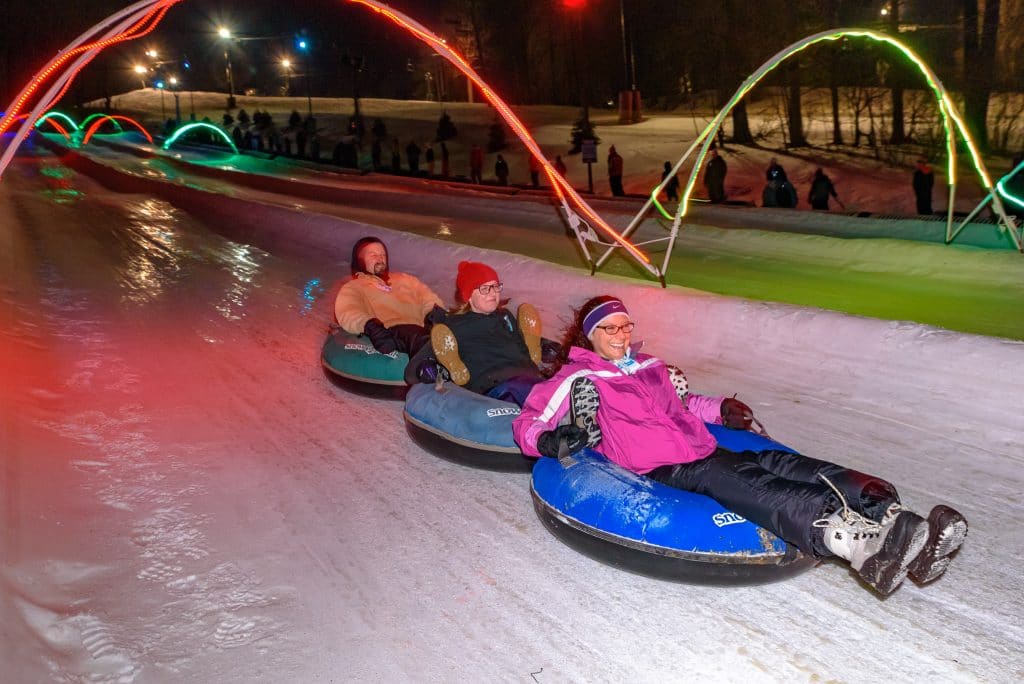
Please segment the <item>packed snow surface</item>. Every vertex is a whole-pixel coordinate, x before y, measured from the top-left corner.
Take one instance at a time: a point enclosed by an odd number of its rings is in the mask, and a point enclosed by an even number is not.
[[[0,228],[4,324],[0,333],[0,501],[4,524],[0,557],[0,667],[9,682],[322,681],[1018,681],[1024,678],[1024,597],[1018,559],[1023,549],[1024,343],[922,326],[721,296],[580,271],[498,251],[446,242],[365,223],[256,202],[258,194],[219,197],[220,212],[181,208],[151,193],[119,193],[40,155],[20,158],[0,182]],[[346,394],[325,377],[317,358],[352,241],[368,232],[386,238],[395,269],[415,272],[448,300],[459,259],[482,259],[498,269],[511,299],[537,304],[547,331],[557,332],[574,304],[606,291],[626,298],[648,350],[686,368],[692,388],[708,393],[739,393],[776,438],[795,448],[894,480],[908,505],[924,511],[940,501],[960,509],[971,522],[970,536],[946,576],[928,587],[905,586],[884,601],[858,583],[845,565],[830,562],[782,583],[732,589],[665,582],[626,573],[577,554],[543,529],[530,504],[528,476],[461,467],[420,450],[404,432],[401,403]],[[819,238],[803,237],[810,260]],[[495,216],[511,202],[496,199]]]

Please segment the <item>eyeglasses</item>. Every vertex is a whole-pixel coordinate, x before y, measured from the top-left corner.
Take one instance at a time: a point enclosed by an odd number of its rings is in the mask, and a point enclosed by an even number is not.
[[[500,293],[503,288],[503,284],[499,282],[499,283],[493,285],[489,284],[482,285],[475,289],[483,295],[487,295],[492,292]]]
[[[595,326],[603,331],[609,336],[617,334],[620,330],[626,333],[631,333],[635,327],[635,322],[627,322],[626,324],[618,325],[613,325]]]

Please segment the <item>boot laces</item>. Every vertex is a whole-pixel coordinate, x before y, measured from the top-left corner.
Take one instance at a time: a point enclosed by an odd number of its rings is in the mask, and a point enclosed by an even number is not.
[[[855,538],[876,536],[881,533],[882,524],[872,520],[851,509],[842,493],[825,475],[818,473],[818,477],[826,483],[835,493],[842,505],[840,517]],[[812,523],[813,527],[827,529],[836,527],[835,523],[830,520],[831,516],[816,520]]]

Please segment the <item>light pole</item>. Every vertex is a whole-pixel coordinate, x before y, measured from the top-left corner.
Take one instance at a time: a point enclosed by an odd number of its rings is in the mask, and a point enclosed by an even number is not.
[[[626,10],[625,5],[627,0],[620,0],[620,20],[622,40],[623,60],[625,75],[624,90],[620,92],[619,111],[619,123],[630,123],[640,121],[641,115],[639,95],[637,89],[635,58],[631,37],[627,28]]]
[[[305,81],[307,98],[308,118],[312,119],[313,115],[311,95],[311,63],[309,50],[310,44],[306,38],[298,37],[296,40],[296,46],[303,55],[305,70]]]
[[[228,90],[227,109],[233,109],[236,107],[236,102],[234,92],[233,71],[230,56],[230,50],[232,35],[230,30],[222,26],[218,31],[220,38],[225,40],[224,56],[226,63],[226,75]]]
[[[180,126],[181,122],[181,115],[179,95],[178,88],[179,82],[176,77],[172,76],[168,80],[175,103],[175,116],[176,124]]]
[[[149,70],[143,65],[138,64],[133,67],[133,71],[139,76],[143,91],[147,86],[145,75]]]
[[[581,47],[577,57],[577,46],[581,46],[583,42],[583,32],[582,13],[586,0],[562,0],[563,7],[569,11],[572,17],[576,34],[570,39],[573,67],[577,72],[576,76],[580,91],[580,103],[582,111],[582,117],[586,130],[591,130],[589,115],[589,75],[587,71],[587,65]]]
[[[355,133],[361,139],[365,131],[363,120],[360,107],[360,98],[359,77],[364,65],[364,56],[351,55],[346,52],[342,57],[345,63],[349,65],[352,69],[353,89],[353,100],[354,108],[353,119],[356,128]]]
[[[161,106],[162,122],[166,123],[167,119],[164,98],[164,94],[165,84],[163,80],[158,80],[155,84],[156,88],[160,91],[161,99]]]
[[[290,87],[291,65],[290,59],[281,59],[281,64],[284,70],[285,76],[285,82],[283,95],[286,97],[290,97]]]

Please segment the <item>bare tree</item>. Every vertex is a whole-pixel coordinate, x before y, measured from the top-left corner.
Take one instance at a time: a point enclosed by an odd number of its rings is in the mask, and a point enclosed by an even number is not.
[[[992,86],[993,72],[1000,11],[1000,0],[986,0],[979,30],[978,0],[962,0],[962,28],[964,55],[964,116],[975,140],[981,148],[988,149],[987,112]]]
[[[902,70],[900,65],[890,70],[891,78],[891,123],[892,131],[889,142],[895,146],[906,142],[904,122],[904,93],[901,76]],[[888,30],[895,36],[899,35],[900,16],[899,12],[900,6],[899,0],[891,0],[890,5]]]

